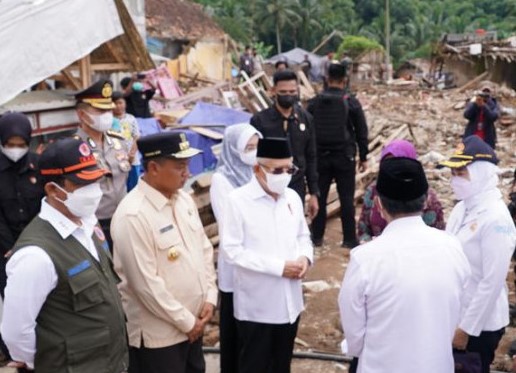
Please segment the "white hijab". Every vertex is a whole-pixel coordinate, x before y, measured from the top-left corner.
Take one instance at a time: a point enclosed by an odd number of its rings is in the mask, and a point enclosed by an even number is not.
[[[486,161],[477,161],[467,165],[470,180],[466,182],[464,178],[453,177],[456,181],[460,181],[462,192],[456,193],[456,196],[463,200],[468,210],[486,198],[486,194],[500,193],[498,188],[499,178],[499,168],[493,163]],[[452,179],[452,185],[455,183]]]

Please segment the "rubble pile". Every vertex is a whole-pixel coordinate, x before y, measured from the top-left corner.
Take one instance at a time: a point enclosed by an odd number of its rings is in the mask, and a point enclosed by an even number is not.
[[[371,168],[370,172],[377,172],[380,152],[383,145],[395,138],[404,138],[413,142],[418,151],[420,161],[424,164],[431,185],[437,192],[447,212],[449,212],[454,203],[449,184],[449,169],[436,169],[436,162],[450,155],[460,140],[467,122],[462,115],[466,104],[475,94],[475,86],[464,92],[457,90],[437,91],[425,90],[391,90],[389,86],[358,86],[358,96],[364,107],[367,116],[370,134]],[[503,114],[497,125],[498,142],[496,151],[500,161],[502,189],[507,194],[512,182],[514,169],[516,165],[516,104],[515,93],[512,89],[494,87]]]

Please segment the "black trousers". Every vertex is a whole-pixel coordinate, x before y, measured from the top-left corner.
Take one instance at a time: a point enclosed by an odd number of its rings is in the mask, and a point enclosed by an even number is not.
[[[467,351],[472,352],[478,352],[480,355],[482,363],[482,373],[490,373],[490,365],[493,361],[495,356],[495,352],[502,337],[505,332],[505,327],[497,331],[483,331],[478,337],[470,336],[469,341],[467,347]]]
[[[349,373],[356,373],[358,368],[358,361],[359,361],[358,357],[353,357],[353,358],[350,364],[349,369]]]
[[[338,195],[341,206],[341,220],[343,236],[343,241],[352,242],[356,242],[355,210],[354,201],[356,164],[355,160],[344,154],[346,153],[334,153],[322,152],[319,156],[318,161],[319,183],[320,194],[319,203],[319,212],[312,222],[312,232],[313,238],[317,240],[323,238],[325,232],[327,216],[326,204],[331,184],[334,179],[336,182]]]
[[[237,320],[240,347],[239,364],[239,373],[290,373],[290,368],[294,345],[294,341],[297,333],[299,317],[294,324],[268,324]]]
[[[206,369],[204,357],[202,349],[202,339],[200,339],[191,344],[187,341],[172,346],[161,348],[148,348],[142,346],[139,348],[129,347],[129,373],[204,373]]]
[[[238,373],[238,362],[239,352],[238,337],[237,322],[234,317],[233,306],[233,293],[228,293],[220,291],[220,366],[221,372],[228,373]]]
[[[111,218],[107,219],[99,219],[99,225],[101,226],[102,230],[103,231],[110,248],[111,254],[113,253],[113,243],[112,238],[110,232]]]

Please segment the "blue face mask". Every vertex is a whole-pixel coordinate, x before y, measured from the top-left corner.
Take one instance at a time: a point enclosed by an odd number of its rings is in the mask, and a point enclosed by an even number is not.
[[[132,90],[138,92],[143,91],[143,84],[140,82],[134,82],[132,86]]]

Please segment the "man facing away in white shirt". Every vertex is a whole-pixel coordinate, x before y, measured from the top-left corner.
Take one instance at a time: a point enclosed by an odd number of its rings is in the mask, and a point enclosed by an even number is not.
[[[249,183],[233,191],[228,197],[223,220],[222,239],[224,243],[221,253],[230,264],[234,265],[234,315],[237,321],[240,354],[238,373],[290,373],[290,365],[300,314],[304,308],[301,283],[313,258],[313,249],[307,224],[304,217],[302,202],[297,193],[287,187],[296,168],[293,164],[292,154],[287,140],[282,138],[267,138],[259,140],[257,152],[258,163],[254,168],[254,176]]]
[[[342,324],[348,347],[348,354],[358,358],[358,373],[412,373],[454,373],[454,364],[452,349],[452,340],[460,315],[462,298],[470,272],[469,265],[458,240],[449,234],[426,226],[421,216],[428,188],[428,184],[422,166],[418,161],[407,158],[388,158],[381,162],[377,184],[378,198],[377,202],[388,225],[378,238],[353,250],[339,296],[339,304]]]

